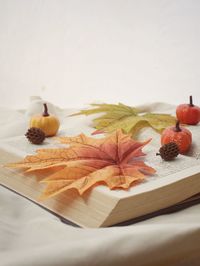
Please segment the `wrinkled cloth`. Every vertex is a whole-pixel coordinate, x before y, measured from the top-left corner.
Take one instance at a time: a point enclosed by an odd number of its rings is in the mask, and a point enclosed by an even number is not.
[[[188,208],[175,213],[162,215],[134,224],[127,226],[115,226],[107,228],[93,229],[84,229],[63,223],[55,216],[31,202],[5,188],[0,186],[0,264],[3,266],[52,266],[58,265],[62,266],[77,266],[100,265],[105,266],[132,265],[136,266],[151,265],[179,265],[183,266],[190,265],[200,265],[200,204]],[[32,114],[41,112],[42,104],[43,100],[38,97],[33,97],[29,107],[26,111],[21,110],[17,111],[2,107],[0,109],[0,126],[4,129],[0,131],[0,140],[3,142],[4,138],[23,135],[27,128],[29,119]],[[61,132],[66,129],[72,119],[66,116],[74,110],[63,110],[49,103],[51,113],[57,114],[62,122]],[[172,112],[173,106],[157,103],[155,104],[140,106],[141,110]],[[74,118],[73,121],[79,121]],[[75,122],[74,126],[79,122]]]

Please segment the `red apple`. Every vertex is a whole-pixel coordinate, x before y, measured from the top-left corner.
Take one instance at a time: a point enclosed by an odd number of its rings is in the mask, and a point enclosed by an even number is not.
[[[182,104],[178,106],[176,110],[176,114],[177,118],[181,123],[191,125],[195,125],[199,123],[200,121],[200,107],[194,105],[193,102],[192,96],[190,96],[190,103],[188,104]]]

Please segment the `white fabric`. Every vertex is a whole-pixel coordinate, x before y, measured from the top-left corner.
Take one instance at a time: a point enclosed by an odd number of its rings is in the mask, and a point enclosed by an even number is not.
[[[12,192],[0,186],[0,265],[5,266],[53,266],[57,265],[64,266],[76,266],[101,265],[105,266],[131,265],[139,266],[148,265],[179,265],[183,266],[190,265],[199,265],[200,257],[200,204],[172,214],[159,216],[139,223],[128,226],[115,227],[96,229],[82,229],[63,223],[56,217],[34,204]],[[36,112],[41,104],[42,100],[38,98],[34,98],[29,108],[25,113],[21,111],[17,111],[1,108],[0,113],[0,125],[1,129],[0,134],[1,140],[9,135],[23,135],[27,127],[28,119],[32,112]],[[70,111],[60,109],[52,106],[52,112],[56,112],[60,117],[62,121],[66,121],[66,115]]]

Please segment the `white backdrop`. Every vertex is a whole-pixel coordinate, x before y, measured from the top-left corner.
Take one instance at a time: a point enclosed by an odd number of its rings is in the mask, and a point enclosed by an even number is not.
[[[185,102],[189,95],[193,93],[197,104],[200,104],[200,15],[200,0],[195,0],[66,0],[0,0],[0,104],[15,107],[26,107],[31,95],[38,95],[62,107],[81,106],[94,101],[121,102],[133,105],[151,101],[167,101],[173,103]]]

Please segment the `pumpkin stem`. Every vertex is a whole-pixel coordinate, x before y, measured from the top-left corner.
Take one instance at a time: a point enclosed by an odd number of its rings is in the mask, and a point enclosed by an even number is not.
[[[193,101],[193,99],[191,95],[189,99],[190,99],[190,102],[189,104],[192,108],[194,106]]]
[[[180,127],[180,121],[178,121],[176,122],[175,131],[178,132],[182,131]]]
[[[46,103],[42,104],[44,105],[44,109],[43,116],[46,116],[44,117],[49,116],[47,104]]]

